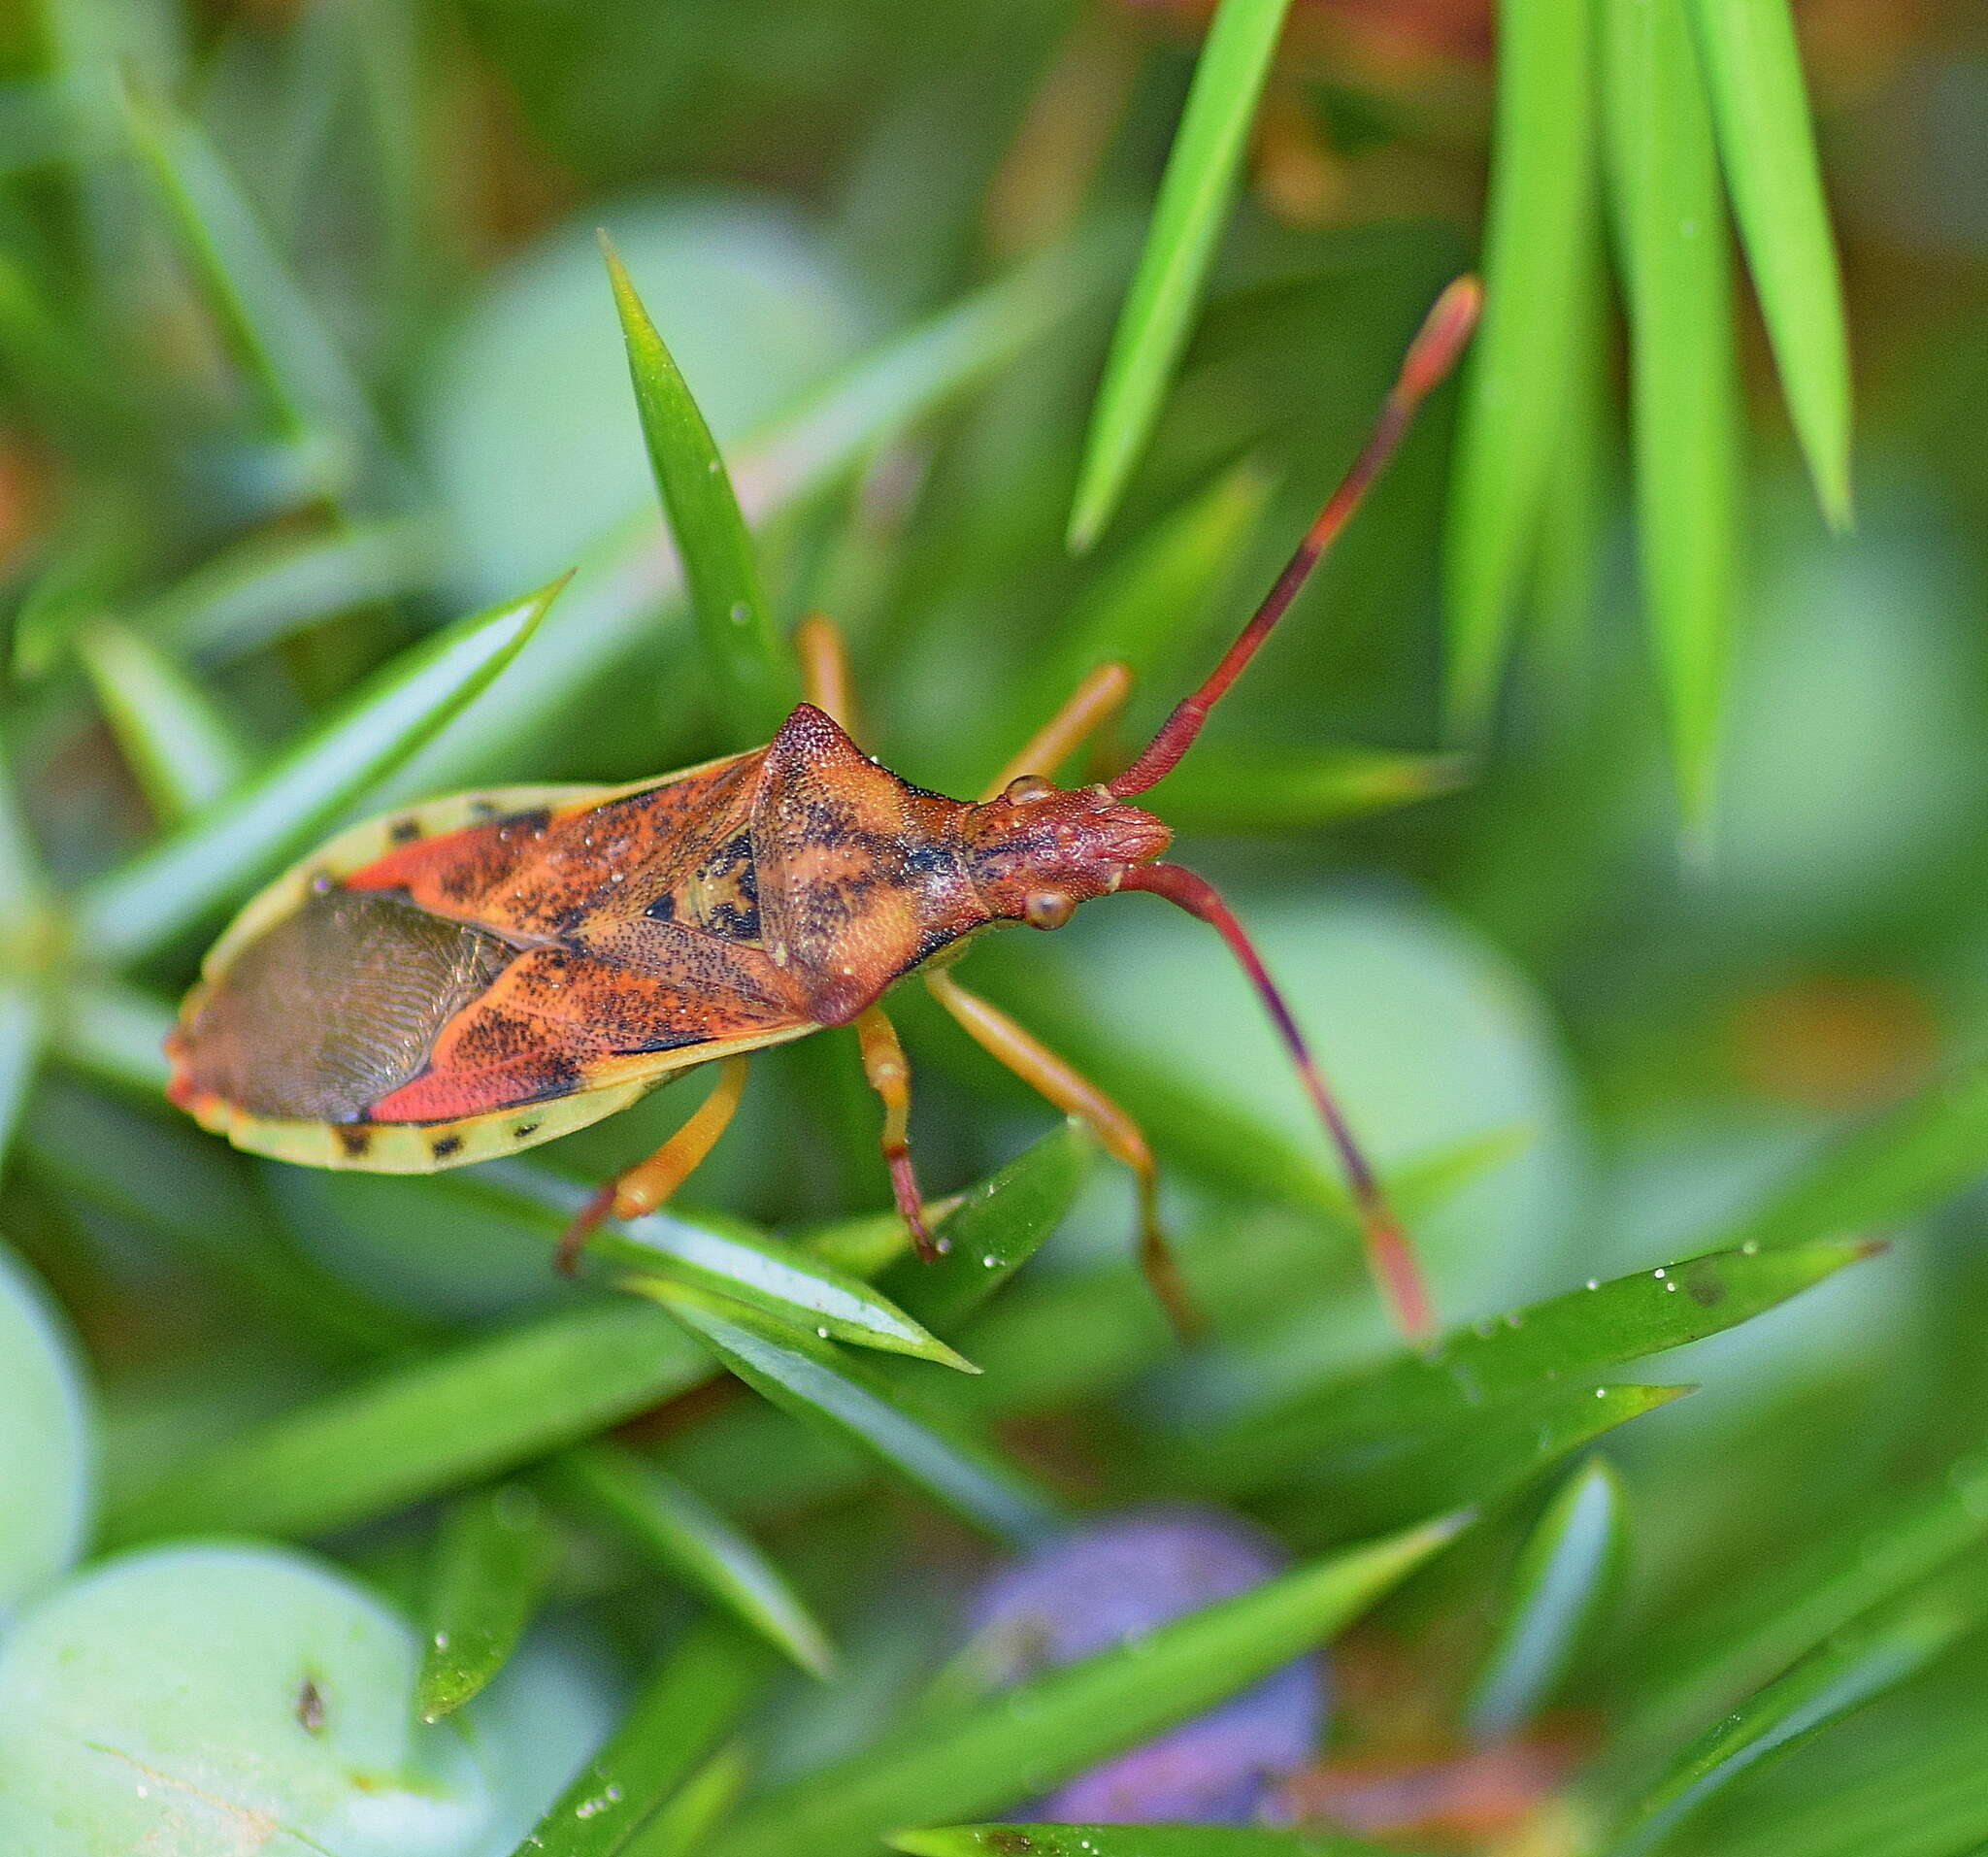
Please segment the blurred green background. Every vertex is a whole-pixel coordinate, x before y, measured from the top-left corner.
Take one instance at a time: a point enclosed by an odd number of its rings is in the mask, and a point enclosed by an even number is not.
[[[26,1853],[511,1852],[604,1735],[622,1752],[539,1826],[539,1850],[831,1857],[908,1829],[1011,1818],[1078,1759],[1068,1699],[996,1746],[987,1700],[946,1689],[961,1596],[997,1556],[1078,1514],[1169,1498],[1242,1508],[1303,1557],[1466,1509],[1475,1524],[1336,1643],[1329,1736],[1270,1814],[1414,1850],[1946,1855],[1988,1848],[1986,1397],[1988,1023],[1988,21],[1963,0],[1796,0],[1806,106],[1774,57],[1782,0],[1307,0],[1223,9],[1276,59],[1220,68],[1194,0],[30,0],[0,21],[0,1848]],[[926,1282],[896,1254],[872,1103],[844,1032],[758,1059],[740,1122],[644,1243],[575,1289],[546,1268],[563,1191],[646,1153],[703,1088],[689,1084],[503,1171],[401,1182],[236,1156],[164,1106],[158,1040],[207,941],[259,883],[341,821],[478,782],[629,779],[747,746],[666,539],[596,229],[608,231],[724,451],[752,530],[774,638],[818,609],[848,632],[867,747],[912,781],[971,795],[1097,660],[1135,665],[1127,753],[1239,625],[1350,457],[1428,301],[1459,270],[1486,268],[1492,319],[1286,624],[1153,805],[1252,926],[1414,1225],[1453,1349],[1420,1366],[1390,1341],[1309,1113],[1251,994],[1206,932],[1129,898],[977,948],[963,975],[1090,1071],[1147,1125],[1209,1337],[1176,1344],[1129,1266],[1130,1185],[907,988],[919,1168],[935,1195],[1004,1179],[958,1213],[987,1280]],[[1179,1715],[1270,1667],[1212,1638],[1166,1651],[1154,1707]],[[437,1669],[430,1626],[481,1617],[490,1648],[468,1675]],[[1605,1431],[1607,1552],[1565,1492]],[[1283,1622],[1285,1652],[1335,1635],[1387,1581],[1367,1592]],[[1492,1731],[1473,1704],[1520,1644],[1540,1655]],[[1180,263],[1177,345],[1129,281]],[[1688,1342],[1647,1372],[1693,1396],[1659,1403],[1596,1376]],[[1833,232],[1801,240],[1811,120]],[[1500,1318],[1598,1280],[1607,1314]],[[414,1718],[449,1681],[483,1692],[436,1728]],[[930,1362],[929,1328],[987,1371],[969,1384]],[[1125,1842],[1101,1851],[1206,1857],[1259,1844]],[[519,649],[528,592],[580,568]],[[1687,1297],[1653,1268],[1720,1251]],[[812,1271],[798,1298],[766,1289],[769,1257]],[[1151,420],[1111,399],[1148,366]],[[916,1849],[1026,1849],[964,1831]],[[691,1234],[746,1247],[686,1264]]]

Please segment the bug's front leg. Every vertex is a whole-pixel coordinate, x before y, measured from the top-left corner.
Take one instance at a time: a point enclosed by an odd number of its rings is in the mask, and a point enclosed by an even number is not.
[[[800,664],[804,699],[828,715],[848,734],[855,736],[853,688],[845,640],[840,627],[823,613],[810,612],[794,630],[794,645]]]
[[[883,1104],[885,1114],[879,1145],[889,1171],[898,1210],[922,1259],[930,1262],[941,1253],[924,1217],[922,1200],[909,1151],[910,1071],[901,1044],[890,1021],[879,1007],[871,1006],[854,1020],[866,1078]]]
[[[1156,1164],[1149,1145],[1135,1120],[1111,1098],[993,1004],[967,990],[942,969],[925,975],[927,989],[977,1044],[1058,1109],[1087,1126],[1109,1153],[1132,1171],[1138,1193],[1140,1225],[1139,1255],[1142,1268],[1174,1327],[1183,1339],[1191,1339],[1202,1327],[1165,1238],[1158,1214]]]
[[[1089,673],[1060,707],[1011,759],[980,796],[983,801],[995,798],[1018,776],[1033,774],[1048,778],[1087,738],[1113,719],[1122,708],[1132,687],[1132,673],[1123,663],[1108,662]]]
[[[555,1266],[564,1274],[573,1275],[586,1241],[608,1215],[622,1219],[640,1216],[665,1203],[709,1154],[734,1117],[744,1087],[749,1061],[742,1054],[718,1060],[719,1079],[703,1103],[653,1154],[601,1186],[561,1236],[555,1254]]]

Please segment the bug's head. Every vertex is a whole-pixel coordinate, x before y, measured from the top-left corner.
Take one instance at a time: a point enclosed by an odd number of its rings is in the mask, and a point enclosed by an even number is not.
[[[1171,841],[1170,829],[1151,813],[1121,801],[1100,786],[1067,790],[1039,776],[1025,775],[1011,782],[995,799],[969,809],[960,827],[969,872],[981,900],[994,915],[1045,929],[1062,926],[1077,904],[1115,890],[1129,869],[1161,856]]]

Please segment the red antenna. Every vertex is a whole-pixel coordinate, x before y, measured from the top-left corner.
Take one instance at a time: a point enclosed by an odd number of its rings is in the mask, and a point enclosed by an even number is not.
[[[1240,921],[1209,881],[1184,867],[1163,863],[1131,867],[1119,885],[1121,891],[1142,890],[1156,894],[1216,929],[1237,958],[1266,1007],[1338,1154],[1346,1177],[1360,1222],[1370,1268],[1404,1337],[1420,1345],[1437,1332],[1431,1303],[1410,1244],[1280,992]]]
[[[1450,371],[1477,319],[1483,292],[1475,277],[1467,276],[1454,281],[1436,301],[1413,341],[1367,442],[1251,618],[1202,686],[1179,703],[1137,759],[1108,785],[1114,796],[1128,797],[1146,791],[1173,770],[1197,737],[1209,713],[1262,646],[1309,575],[1357,508],[1368,487],[1394,451],[1423,399]]]
[[[1257,651],[1357,507],[1368,487],[1399,444],[1422,399],[1449,373],[1475,324],[1481,303],[1481,285],[1468,275],[1451,283],[1433,306],[1412,343],[1367,443],[1258,608],[1207,680],[1177,706],[1131,766],[1108,784],[1114,797],[1131,797],[1150,788],[1174,769],[1196,739],[1209,712]],[[1239,920],[1208,880],[1177,865],[1150,864],[1128,869],[1119,887],[1156,894],[1213,927],[1225,941],[1262,1000],[1341,1160],[1360,1218],[1369,1264],[1404,1335],[1412,1343],[1425,1343],[1436,1332],[1432,1307],[1409,1244],[1286,1003]]]

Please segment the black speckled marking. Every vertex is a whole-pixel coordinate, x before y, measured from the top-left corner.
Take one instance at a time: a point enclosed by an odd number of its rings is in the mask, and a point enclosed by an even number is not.
[[[514,1140],[521,1141],[536,1133],[540,1125],[537,1121],[518,1125],[512,1130]]]
[[[461,1138],[453,1135],[436,1138],[430,1143],[432,1155],[439,1160],[446,1159],[459,1151],[463,1144]]]
[[[521,867],[529,863],[547,827],[550,815],[545,808],[503,815],[491,814],[497,825],[494,834],[486,830],[474,841],[474,847],[440,875],[437,884],[444,898],[463,908],[476,905],[491,892],[514,883]]]
[[[339,1141],[347,1155],[355,1160],[363,1158],[369,1150],[372,1143],[372,1131],[363,1125],[337,1124],[335,1130]]]
[[[389,841],[395,845],[406,845],[416,841],[422,836],[420,824],[414,818],[404,818],[394,822],[389,831]]]

